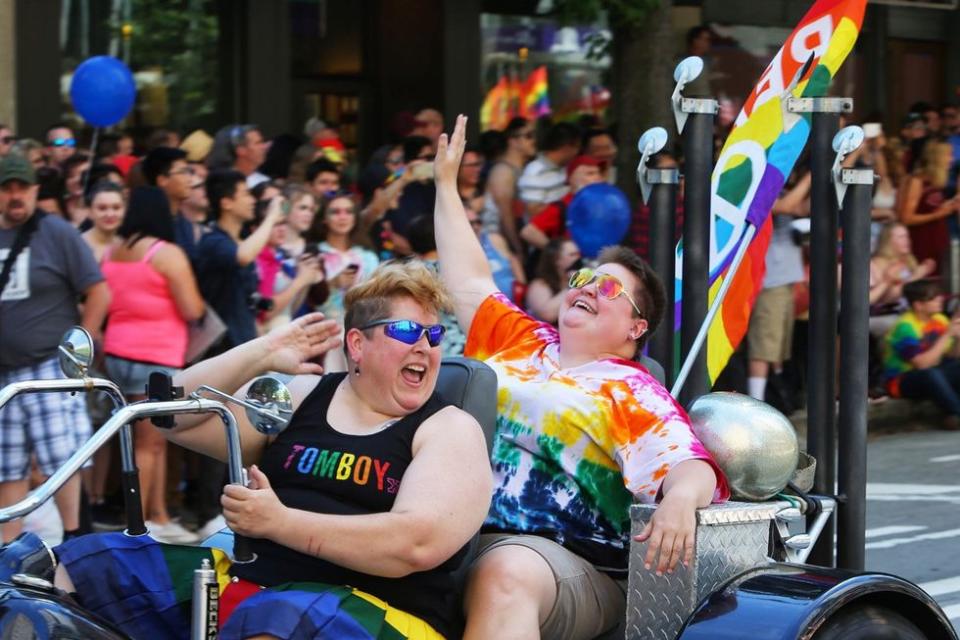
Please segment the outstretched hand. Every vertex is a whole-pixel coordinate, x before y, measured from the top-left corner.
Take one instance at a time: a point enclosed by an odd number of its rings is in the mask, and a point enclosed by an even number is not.
[[[457,118],[453,133],[448,139],[446,132],[439,137],[434,165],[435,179],[438,186],[444,184],[455,186],[466,142],[466,130],[467,117],[461,113]]]
[[[275,329],[265,336],[269,360],[268,370],[295,375],[300,374],[320,374],[323,370],[322,366],[315,361],[332,349],[340,346],[339,327],[334,320],[327,320],[322,313],[310,313]]]

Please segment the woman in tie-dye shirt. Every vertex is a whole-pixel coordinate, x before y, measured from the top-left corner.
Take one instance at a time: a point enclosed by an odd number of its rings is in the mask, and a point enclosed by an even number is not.
[[[663,315],[664,287],[651,268],[628,249],[605,250],[596,271],[581,270],[562,302],[557,329],[531,319],[496,291],[484,254],[471,231],[456,190],[457,169],[464,147],[465,118],[461,115],[449,144],[442,135],[434,168],[437,182],[436,231],[441,276],[454,298],[458,321],[469,332],[465,355],[485,360],[498,374],[498,428],[493,447],[494,495],[479,553],[468,582],[465,606],[468,616],[466,639],[500,637],[593,638],[624,620],[624,585],[629,553],[629,506],[633,500],[661,503],[640,539],[649,540],[648,567],[659,572],[672,571],[681,558],[687,563],[692,558],[696,509],[729,496],[725,478],[692,432],[687,415],[645,369],[633,360]]]

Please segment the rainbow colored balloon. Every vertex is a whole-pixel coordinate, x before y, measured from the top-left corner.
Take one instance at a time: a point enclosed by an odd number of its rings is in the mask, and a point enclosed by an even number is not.
[[[720,310],[708,329],[707,364],[711,382],[715,381],[746,332],[753,303],[762,286],[765,254],[770,241],[772,221],[770,212],[807,141],[811,128],[811,114],[784,117],[787,97],[823,97],[834,76],[855,44],[868,0],[818,0],[790,35],[764,72],[746,101],[722,150],[712,175],[711,194],[711,225],[709,264],[710,282],[709,299],[711,303],[727,275],[729,265],[749,223],[759,229],[742,261]],[[675,288],[678,319],[681,299],[682,245],[678,243]],[[791,91],[787,91],[799,72],[803,74]]]

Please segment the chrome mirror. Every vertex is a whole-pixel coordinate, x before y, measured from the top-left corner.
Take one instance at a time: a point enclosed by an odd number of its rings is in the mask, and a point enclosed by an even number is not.
[[[292,397],[286,385],[277,378],[269,376],[264,376],[254,380],[250,385],[245,400],[246,414],[250,422],[259,432],[269,435],[275,435],[281,433],[288,425],[293,412],[292,403]]]
[[[61,339],[58,350],[58,357],[61,370],[67,378],[78,379],[86,377],[94,358],[93,338],[83,327],[75,326],[68,330]]]
[[[853,125],[842,129],[833,137],[832,146],[836,156],[831,171],[834,182],[838,205],[842,208],[847,185],[842,181],[842,164],[845,158],[856,150],[864,143],[865,133],[861,127]]]
[[[675,87],[671,96],[671,100],[678,132],[682,133],[688,115],[681,109],[682,97],[682,92],[685,86],[700,76],[704,69],[704,63],[701,57],[691,56],[682,60],[675,68],[674,73]]]
[[[644,203],[648,202],[651,189],[647,176],[647,163],[650,157],[655,154],[660,152],[665,146],[668,140],[668,134],[665,128],[659,127],[654,127],[645,131],[638,140],[638,149],[641,154],[641,159],[637,168],[637,177]]]

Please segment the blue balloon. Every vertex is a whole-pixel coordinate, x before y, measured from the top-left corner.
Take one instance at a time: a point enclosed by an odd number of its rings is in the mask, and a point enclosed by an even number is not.
[[[136,87],[132,73],[122,61],[110,56],[97,56],[88,59],[78,66],[73,76],[70,89],[71,98],[75,111],[87,122],[96,127],[105,127],[113,125],[124,119],[133,107],[136,95]]]
[[[574,196],[567,209],[567,226],[573,239],[583,255],[589,258],[595,258],[604,247],[620,244],[629,228],[631,219],[631,211],[629,203],[623,192],[616,187],[605,183],[598,183],[583,188]]]

